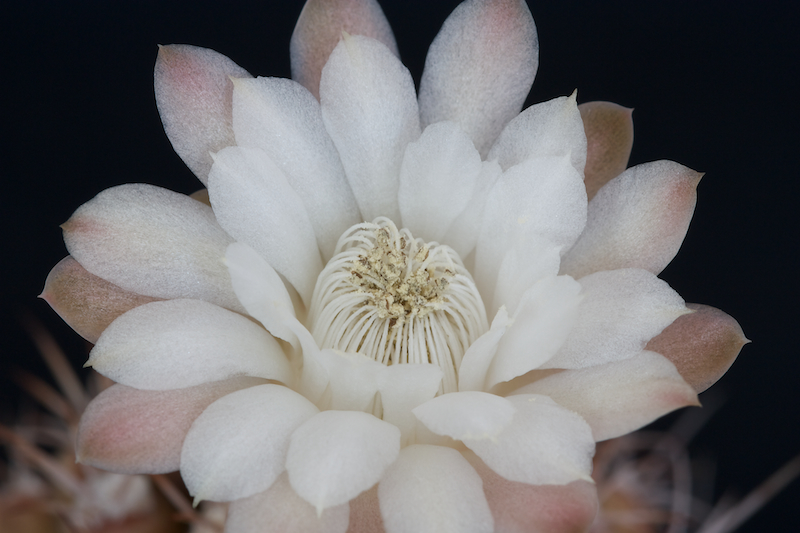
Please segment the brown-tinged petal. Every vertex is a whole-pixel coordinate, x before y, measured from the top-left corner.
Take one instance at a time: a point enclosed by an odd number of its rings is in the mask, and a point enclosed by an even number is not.
[[[519,113],[533,82],[538,66],[538,39],[535,24],[526,3],[521,0],[468,0],[459,5],[447,19],[429,49],[419,89],[420,112],[423,130],[429,124],[445,120],[455,121],[469,134],[481,155],[485,157],[493,143],[508,122]]]
[[[594,272],[624,268],[641,268],[659,274],[675,256],[683,241],[693,214],[696,202],[696,186],[703,175],[675,162],[662,160],[632,167],[607,183],[589,203],[586,227],[577,242],[562,258],[561,273],[580,278]]]
[[[318,99],[321,72],[330,54],[341,38],[343,32],[353,35],[362,35],[380,41],[399,57],[397,46],[390,26],[377,0],[308,0],[299,17],[290,42],[290,54],[292,78],[304,86]]]
[[[166,133],[175,151],[203,184],[207,183],[208,172],[213,164],[209,152],[216,152],[235,143],[232,121],[232,95],[233,87],[230,78],[252,77],[247,71],[225,56],[209,49],[188,45],[168,45],[159,47],[154,73],[154,86],[157,107]]]
[[[183,441],[191,425],[207,406],[219,398],[235,391],[263,383],[262,379],[247,377],[239,377],[177,390],[155,391],[145,391],[117,384],[104,391],[89,404],[81,420],[77,440],[77,459],[81,463],[120,473],[164,473],[178,470]]]
[[[206,188],[202,188],[189,195],[192,198],[206,205],[211,206],[208,189]]]
[[[597,492],[594,483],[580,480],[564,485],[533,485],[506,480],[492,470],[472,452],[464,450],[463,454],[483,479],[483,489],[495,522],[495,531],[509,533],[545,532],[550,533],[571,533],[584,532],[592,524],[598,508]]]
[[[686,304],[695,312],[680,317],[646,345],[646,349],[660,353],[673,362],[684,379],[699,393],[710,387],[730,368],[744,345],[750,342],[744,335],[741,327],[734,318],[718,309],[700,304]]]
[[[582,103],[578,107],[583,122],[587,143],[587,160],[585,170],[585,183],[588,197],[590,201],[603,185],[621,173],[626,169],[633,143],[633,131],[632,110],[611,102],[599,101]]]
[[[106,329],[110,323],[120,315],[133,308],[159,299],[127,291],[90,273],[71,257],[67,256],[52,269],[46,280],[44,290],[40,296],[53,308],[69,326],[91,343],[96,343],[102,331]]]

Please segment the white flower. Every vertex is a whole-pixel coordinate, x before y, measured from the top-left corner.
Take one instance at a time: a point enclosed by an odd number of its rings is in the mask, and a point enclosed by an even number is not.
[[[67,320],[97,343],[87,364],[119,383],[93,401],[82,422],[79,460],[121,472],[168,472],[178,468],[195,500],[232,501],[227,530],[368,531],[503,531],[513,527],[559,530],[590,525],[596,504],[590,476],[594,441],[625,434],[676,408],[696,403],[696,393],[667,358],[644,347],[687,310],[681,297],[655,276],[677,252],[693,212],[698,173],[666,161],[637,166],[612,179],[629,146],[601,147],[591,128],[625,112],[603,106],[578,109],[575,94],[519,111],[535,75],[538,50],[535,26],[526,5],[516,0],[468,1],[453,11],[430,49],[417,100],[410,74],[398,60],[391,32],[375,2],[308,2],[291,43],[295,79],[255,78],[217,52],[186,46],[161,47],[156,68],[156,96],[166,131],[176,150],[207,187],[210,204],[146,184],[110,188],[80,208],[63,227],[71,258],[53,269],[44,295]],[[698,372],[712,382],[736,356],[728,351],[714,370]],[[707,329],[732,337],[729,317],[722,316]],[[587,207],[584,169],[599,192]],[[677,352],[699,349],[698,345],[679,341]],[[679,326],[666,339],[681,337]]]

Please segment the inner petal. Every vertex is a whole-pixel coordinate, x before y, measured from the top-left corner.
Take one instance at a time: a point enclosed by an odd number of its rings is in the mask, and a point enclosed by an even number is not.
[[[483,303],[473,280],[457,253],[447,245],[415,239],[407,229],[399,230],[391,220],[380,216],[372,222],[355,225],[346,231],[339,240],[333,257],[318,277],[309,314],[309,329],[320,347],[360,353],[386,365],[409,363],[429,363],[438,365],[444,371],[443,392],[457,391],[457,376],[463,355],[471,344],[489,328]]]

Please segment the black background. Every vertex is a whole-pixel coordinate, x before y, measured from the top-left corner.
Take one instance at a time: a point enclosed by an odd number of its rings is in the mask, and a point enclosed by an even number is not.
[[[716,495],[729,488],[744,494],[800,450],[800,374],[797,314],[800,285],[798,281],[798,118],[798,16],[792,2],[602,2],[560,1],[530,3],[540,38],[540,67],[528,104],[579,91],[578,101],[608,100],[634,108],[635,140],[631,164],[668,158],[707,173],[699,187],[697,211],[681,252],[662,275],[687,301],[713,304],[737,318],[753,343],[745,347],[734,367],[713,389],[725,402],[693,441],[692,454],[716,463]],[[26,2],[4,7],[2,23],[2,198],[2,378],[14,365],[45,375],[37,353],[16,322],[18,314],[27,309],[44,321],[79,367],[87,347],[37,298],[49,269],[66,254],[58,227],[77,207],[107,187],[128,182],[148,182],[189,194],[201,186],[174,153],[164,134],[153,100],[152,73],[157,44],[190,43],[223,52],[255,75],[289,76],[288,43],[303,2]],[[397,36],[401,56],[418,83],[427,47],[457,0],[381,2]],[[800,482],[794,483],[741,529],[747,532],[800,532]],[[0,382],[0,420],[7,423],[19,408],[19,395],[11,381]]]

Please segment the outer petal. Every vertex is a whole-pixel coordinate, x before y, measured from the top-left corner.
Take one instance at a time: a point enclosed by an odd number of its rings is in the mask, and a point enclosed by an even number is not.
[[[587,481],[575,481],[565,485],[534,485],[506,480],[491,469],[472,452],[468,451],[463,454],[482,478],[484,492],[495,520],[495,531],[506,533],[555,532],[585,532],[593,521],[599,507],[596,489],[594,483]]]
[[[399,221],[397,202],[400,169],[406,145],[420,136],[419,114],[413,81],[408,71],[384,45],[367,37],[346,35],[334,50],[322,73],[320,92],[323,120],[339,153],[350,184],[363,217],[369,222],[380,215]]]
[[[699,304],[687,304],[688,308],[695,312],[678,318],[660,334],[651,340],[646,347],[663,355],[675,364],[682,377],[699,393],[711,386],[728,370],[738,355],[743,345],[749,342],[744,335],[742,329],[734,318],[715,308]]]
[[[282,170],[288,182],[300,198],[307,212],[325,261],[331,258],[337,240],[345,230],[360,221],[360,214],[340,161],[338,153],[324,126],[318,101],[304,88],[294,81],[278,78],[234,79],[233,106],[233,119],[237,145],[261,149]]]
[[[232,289],[228,273],[222,260],[227,246],[232,240],[217,223],[211,208],[184,195],[147,184],[127,184],[105,190],[78,209],[62,227],[66,246],[70,253],[87,271],[129,291],[158,298],[193,298],[205,300],[233,310],[242,309]]]
[[[494,529],[493,519],[483,491],[480,477],[459,452],[450,448],[427,445],[414,445],[403,449],[398,458],[387,471],[378,487],[381,511],[387,533],[491,533]]]
[[[290,42],[290,53],[292,78],[307,88],[318,99],[321,72],[331,53],[341,38],[343,32],[369,37],[381,42],[395,55],[399,57],[396,43],[390,26],[378,2],[374,0],[308,0],[299,17]]]
[[[344,533],[348,528],[350,517],[350,509],[348,505],[326,508],[319,517],[314,507],[296,494],[289,484],[288,477],[286,473],[280,475],[273,485],[266,491],[231,503],[228,509],[228,516],[225,526],[226,533],[285,533],[292,532],[315,533]]]
[[[464,444],[473,451],[493,470],[507,480],[532,484],[564,484],[580,479],[590,481],[591,463],[594,447],[590,428],[580,416],[562,407],[546,396],[534,395],[520,395],[507,398],[517,409],[513,422],[493,440],[463,440]]]
[[[623,107],[610,102],[597,101],[583,103],[578,106],[583,123],[587,141],[587,160],[585,170],[585,183],[589,200],[593,198],[601,187],[626,169],[633,144],[633,134],[632,109]]]
[[[298,494],[315,507],[319,514],[324,509],[345,503],[378,482],[385,470],[398,456],[400,445],[400,432],[395,426],[362,412],[348,411],[323,411],[298,428],[292,436],[286,464],[291,485]]]
[[[645,351],[633,358],[584,369],[566,371],[551,375],[517,390],[513,394],[542,394],[550,397],[561,405],[580,414],[591,427],[595,441],[605,440],[629,433],[676,409],[690,405],[699,405],[695,391],[683,380],[673,364],[664,357],[654,352]]]
[[[589,204],[586,229],[574,246],[563,258],[562,272],[578,278],[597,271],[624,268],[642,268],[657,274],[662,271],[675,255],[683,241],[693,214],[696,201],[696,186],[703,175],[671,161],[658,161],[633,167],[605,185]]]
[[[130,309],[159,299],[127,291],[90,273],[71,257],[67,256],[54,267],[48,275],[41,297],[57,312],[65,322],[89,342],[96,343],[100,335],[114,319]]]
[[[187,432],[194,421],[207,406],[222,396],[241,389],[264,383],[262,379],[247,377],[238,377],[230,379],[177,390],[157,391],[144,391],[118,384],[113,385],[101,393],[91,402],[82,416],[77,438],[77,458],[78,462],[106,470],[129,474],[146,473],[151,474],[171,472],[179,469],[181,448]]]
[[[91,353],[86,365],[94,367],[98,372],[126,385],[146,390],[162,390],[188,387],[240,375],[247,375],[291,383],[292,376],[289,364],[277,341],[259,326],[242,316],[205,302],[194,300],[169,300],[150,303],[136,308],[119,317],[101,336]]]
[[[488,393],[476,391],[469,391],[445,394],[437,397],[413,409],[414,415],[429,429],[437,434],[447,436],[457,440],[465,440],[494,439],[512,422],[516,409],[509,401],[504,398]]]
[[[266,384],[229,394],[210,405],[196,420],[187,434],[181,455],[181,475],[190,493],[195,496],[195,503],[201,500],[229,501],[254,495],[269,488],[283,471],[291,433],[319,412],[314,405],[296,392],[280,385]]]
[[[511,120],[501,133],[488,155],[489,160],[496,159],[504,170],[533,157],[558,156],[569,156],[572,165],[579,173],[583,173],[586,162],[587,148],[586,136],[576,102],[577,90],[569,97],[561,97],[531,106]]]
[[[597,272],[578,281],[583,287],[583,299],[580,303],[576,325],[559,352],[540,368],[581,368],[628,358],[638,354],[647,342],[680,316],[690,312],[685,306],[682,298],[663,281],[647,271],[635,269]]]
[[[486,155],[494,141],[508,122],[519,113],[533,82],[538,66],[538,38],[533,19],[525,2],[520,0],[469,0],[459,5],[448,18],[429,49],[420,85],[419,102],[423,126],[445,120],[456,121],[469,134],[482,156]]]
[[[205,185],[212,162],[209,153],[235,144],[231,113],[232,84],[229,77],[243,78],[252,76],[225,56],[212,50],[188,45],[160,46],[154,74],[156,102],[166,133],[176,152]]]
[[[418,140],[408,145],[401,169],[398,201],[402,220],[402,226],[410,230],[413,235],[428,241],[442,242],[453,222],[468,205],[478,185],[483,167],[480,157],[469,138],[454,122],[443,122],[429,125]]]
[[[306,209],[298,195],[289,184],[284,174],[264,152],[255,148],[231,147],[215,154],[215,165],[209,175],[209,194],[219,223],[235,238],[251,246],[265,258],[271,266],[291,283],[308,305],[318,274],[323,268],[313,228]]]

